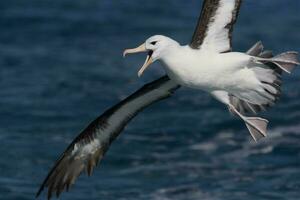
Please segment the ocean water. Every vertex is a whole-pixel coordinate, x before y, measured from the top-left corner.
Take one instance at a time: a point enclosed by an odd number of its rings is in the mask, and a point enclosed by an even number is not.
[[[189,42],[201,7],[202,0],[153,0],[149,1],[131,0],[126,1],[98,0],[1,0],[0,5],[0,200],[32,200],[38,188],[59,155],[79,132],[91,121],[105,110],[137,89],[147,82],[165,74],[159,64],[153,65],[140,80],[136,75],[138,68],[143,61],[144,55],[130,56],[124,60],[121,55],[124,48],[136,46],[153,34],[162,34],[170,36],[184,44]],[[137,200],[251,200],[255,199],[268,200],[300,200],[300,69],[296,69],[290,76],[285,73],[282,100],[274,107],[261,115],[270,120],[269,136],[258,143],[252,141],[243,123],[230,115],[222,105],[203,92],[182,88],[170,99],[160,102],[141,113],[130,123],[121,135],[112,145],[101,165],[97,167],[92,177],[81,176],[69,192],[62,194],[61,199],[70,200]],[[266,48],[278,53],[289,50],[300,51],[300,0],[245,0],[235,27],[233,43],[235,51],[245,51],[257,41],[262,40]]]

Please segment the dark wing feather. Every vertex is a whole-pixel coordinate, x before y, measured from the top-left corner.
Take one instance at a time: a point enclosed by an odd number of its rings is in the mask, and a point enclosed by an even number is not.
[[[168,78],[166,75],[148,84],[147,84],[124,100],[119,103],[108,110],[90,124],[69,146],[61,156],[51,170],[38,191],[36,196],[38,197],[44,188],[48,188],[48,200],[55,194],[58,197],[64,189],[68,190],[70,186],[74,183],[77,177],[85,170],[87,171],[88,175],[91,175],[93,169],[103,157],[105,153],[108,149],[111,143],[121,132],[126,125],[139,111],[153,103],[170,96],[179,86]]]
[[[231,43],[233,27],[236,21],[242,0],[205,0],[203,4],[200,16],[190,44],[190,47],[194,49],[199,49],[203,48],[208,49],[219,52],[219,53],[231,51],[232,46]]]
[[[48,187],[48,199],[50,199],[54,193],[58,197],[64,189],[68,190],[83,170],[87,171],[88,175],[91,175],[93,169],[103,157],[105,153],[108,149],[111,143],[121,132],[126,125],[139,111],[155,102],[170,96],[179,86],[173,82],[166,76],[165,76],[146,85],[122,101],[105,112],[95,120],[72,142],[61,156],[56,162],[54,166],[50,171],[38,191],[36,196],[38,197],[43,190]],[[92,143],[96,139],[100,139],[99,144],[95,146],[94,151],[82,157],[83,148]],[[247,52],[250,55],[262,55],[262,45],[258,43]],[[235,101],[235,105],[241,110],[246,109],[243,101],[235,97],[230,101]],[[111,120],[117,116],[120,118],[119,123],[111,124]],[[107,130],[107,136],[103,137],[106,132]],[[124,113],[124,110],[129,111]]]

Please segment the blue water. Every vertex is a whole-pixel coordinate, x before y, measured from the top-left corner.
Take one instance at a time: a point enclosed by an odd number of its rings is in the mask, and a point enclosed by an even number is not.
[[[125,61],[121,56],[123,49],[136,46],[153,34],[162,34],[170,36],[184,44],[189,43],[202,1],[198,0],[159,0],[143,1],[133,0],[123,1],[101,0],[1,0],[0,5],[0,200],[22,200],[33,199],[40,184],[59,155],[79,132],[92,120],[108,108],[147,82],[159,77],[164,73],[159,64],[153,65],[141,79],[137,79],[136,75],[138,68],[144,59],[144,55],[127,57]],[[282,98],[277,106],[262,115],[271,121],[269,137],[256,144],[251,139],[242,122],[229,115],[225,107],[203,92],[186,89],[180,89],[172,98],[150,107],[133,120],[120,137],[114,142],[101,165],[95,171],[92,177],[81,176],[69,193],[64,193],[60,199],[96,200],[100,199],[107,200],[228,200],[279,199],[296,200],[300,198],[300,69],[296,69],[292,75],[285,75]],[[234,33],[234,50],[244,51],[257,41],[262,40],[267,48],[274,49],[276,53],[288,50],[300,51],[300,0],[245,0]]]

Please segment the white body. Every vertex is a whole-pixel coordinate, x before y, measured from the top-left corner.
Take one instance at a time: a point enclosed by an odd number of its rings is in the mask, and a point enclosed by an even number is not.
[[[209,92],[218,91],[224,91],[250,101],[254,101],[246,95],[248,91],[260,89],[260,82],[256,77],[254,72],[250,68],[252,65],[254,57],[248,55],[244,53],[233,52],[225,53],[218,53],[214,51],[205,51],[192,49],[188,46],[175,46],[175,45],[161,57],[161,60],[167,73],[171,79],[184,86],[192,88],[199,89]]]
[[[290,72],[298,64],[296,52],[286,52],[274,57],[271,51],[263,51],[263,47],[261,43],[254,45],[247,53],[231,52],[231,37],[233,25],[237,19],[238,9],[240,8],[241,0],[220,0],[216,1],[204,1],[204,7],[191,41],[190,45],[182,46],[171,38],[161,35],[156,35],[149,38],[143,44],[136,48],[132,49],[126,49],[123,54],[142,52],[149,52],[145,62],[138,72],[140,77],[149,65],[157,60],[162,62],[169,77],[178,84],[188,87],[203,90],[210,93],[218,100],[227,105],[230,111],[244,120],[253,138],[256,140],[266,136],[266,129],[268,121],[261,118],[249,118],[242,114],[256,113],[264,110],[268,107],[274,105],[280,96],[281,76],[282,71]]]

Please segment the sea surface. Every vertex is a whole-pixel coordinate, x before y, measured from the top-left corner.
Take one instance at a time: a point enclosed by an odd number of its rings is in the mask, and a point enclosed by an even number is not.
[[[104,111],[146,83],[159,77],[165,73],[158,63],[147,70],[142,78],[137,78],[137,70],[144,61],[145,55],[137,55],[122,59],[122,49],[137,46],[150,36],[156,34],[168,35],[184,45],[190,41],[201,6],[201,0],[72,0],[0,0],[0,200],[33,200],[38,188],[57,158],[77,134],[90,122]],[[80,176],[70,192],[62,194],[61,199],[68,200],[279,200],[300,200],[300,69],[296,69],[291,75],[284,74],[283,94],[280,103],[261,115],[270,120],[270,128],[268,137],[257,143],[252,140],[243,123],[229,114],[225,107],[204,92],[182,88],[171,98],[148,108],[135,118],[112,145],[101,165],[97,167],[92,177]],[[278,53],[289,50],[300,51],[300,0],[244,0],[234,32],[233,45],[235,51],[245,51],[260,39],[266,48]],[[47,198],[43,192],[41,199]]]

